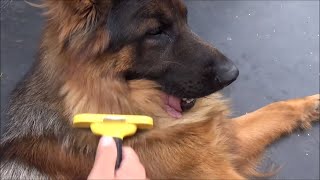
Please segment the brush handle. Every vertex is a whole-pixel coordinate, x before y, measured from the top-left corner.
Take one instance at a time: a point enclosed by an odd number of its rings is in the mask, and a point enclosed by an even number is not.
[[[113,138],[116,144],[117,150],[117,157],[116,161],[115,170],[117,170],[120,166],[122,159],[122,139],[114,137]]]

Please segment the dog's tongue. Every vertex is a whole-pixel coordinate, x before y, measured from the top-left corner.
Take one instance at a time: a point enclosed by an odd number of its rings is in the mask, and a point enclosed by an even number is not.
[[[181,118],[182,116],[181,101],[182,100],[178,98],[171,95],[167,95],[167,100],[166,109],[167,113],[175,118]]]

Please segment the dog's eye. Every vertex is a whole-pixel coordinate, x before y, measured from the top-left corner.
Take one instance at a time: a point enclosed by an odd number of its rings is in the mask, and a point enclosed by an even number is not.
[[[147,32],[147,36],[148,35],[152,36],[159,35],[163,34],[163,30],[159,27],[154,29],[153,29]]]

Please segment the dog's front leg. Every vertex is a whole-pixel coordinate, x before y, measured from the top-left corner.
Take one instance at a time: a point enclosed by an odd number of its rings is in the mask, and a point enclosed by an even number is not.
[[[293,131],[298,128],[306,129],[311,127],[311,122],[319,120],[319,94],[302,98],[276,102],[268,105],[258,110],[240,117],[234,118],[232,122],[234,126],[239,143],[240,148],[239,151],[239,157],[244,157],[243,162],[239,162],[242,167],[247,163],[257,160],[266,147],[282,135],[291,133]]]

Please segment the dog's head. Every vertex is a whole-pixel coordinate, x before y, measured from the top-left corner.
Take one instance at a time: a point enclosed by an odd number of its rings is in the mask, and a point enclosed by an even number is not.
[[[219,51],[201,39],[195,34],[190,29],[187,22],[187,7],[179,0],[73,0],[65,1],[47,0],[49,21],[55,28],[58,32],[58,38],[64,49],[79,55],[79,57],[84,57],[94,59],[100,64],[111,64],[125,80],[146,79],[154,81],[161,85],[162,90],[168,95],[168,100],[176,110],[180,111],[179,104],[185,104],[185,108],[190,108],[188,104],[192,104],[190,99],[206,96],[221,89],[234,81],[239,74],[238,70],[232,62]],[[111,61],[109,57],[113,57]]]

